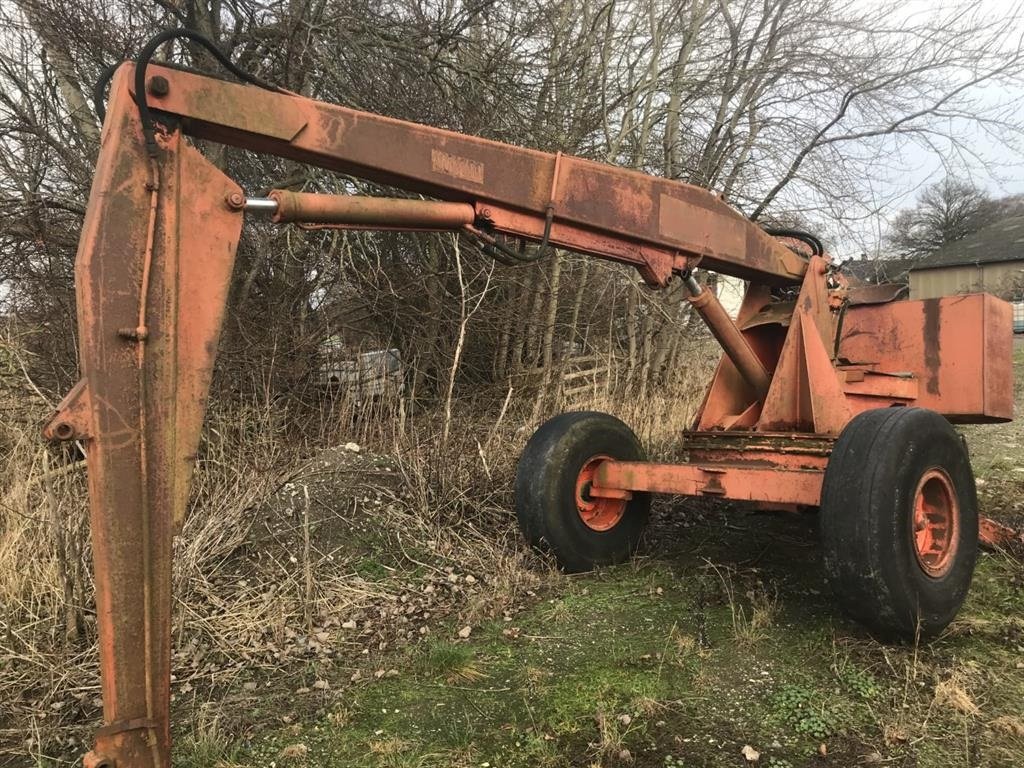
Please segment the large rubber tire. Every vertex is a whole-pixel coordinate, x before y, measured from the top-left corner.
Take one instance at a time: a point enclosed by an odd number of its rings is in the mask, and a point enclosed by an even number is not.
[[[554,417],[541,426],[529,440],[518,463],[515,485],[515,508],[521,530],[531,545],[553,554],[563,569],[572,573],[623,562],[635,551],[649,515],[650,494],[636,492],[624,505],[617,520],[605,530],[596,530],[585,522],[577,502],[577,483],[582,471],[600,456],[629,461],[642,461],[647,458],[635,434],[621,421],[607,414],[596,412],[571,412]]]
[[[863,412],[850,421],[835,444],[825,473],[820,518],[826,578],[842,609],[881,639],[910,641],[935,637],[955,617],[969,589],[977,556],[978,522],[975,482],[965,444],[945,418],[927,409],[894,407]],[[943,519],[945,509],[946,526],[923,525],[921,520]]]

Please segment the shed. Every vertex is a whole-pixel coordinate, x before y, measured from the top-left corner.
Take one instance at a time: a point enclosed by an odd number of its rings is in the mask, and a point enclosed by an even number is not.
[[[957,241],[947,244],[921,260],[910,269],[910,299],[925,299],[971,292],[987,292],[1007,299],[1020,301],[1024,296],[1024,215],[1005,218]]]

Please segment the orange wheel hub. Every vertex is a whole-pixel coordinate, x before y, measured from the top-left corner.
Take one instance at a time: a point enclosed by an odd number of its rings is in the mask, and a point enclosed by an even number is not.
[[[578,512],[584,524],[595,531],[606,531],[617,525],[625,512],[626,500],[591,496],[590,493],[596,472],[601,463],[612,458],[607,455],[597,455],[588,460],[581,469],[577,478],[575,490],[575,498]]]
[[[914,547],[918,564],[927,575],[937,578],[946,574],[952,565],[958,544],[959,524],[959,505],[953,484],[947,473],[939,468],[933,468],[924,473],[918,485],[914,498],[913,525]]]

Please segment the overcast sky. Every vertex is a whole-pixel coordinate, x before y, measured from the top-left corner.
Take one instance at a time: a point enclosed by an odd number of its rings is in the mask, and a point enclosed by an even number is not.
[[[957,121],[949,127],[974,154],[955,152],[951,147],[928,149],[916,144],[893,150],[894,154],[888,177],[883,177],[874,192],[875,202],[882,205],[883,214],[874,221],[866,222],[862,236],[842,237],[835,247],[837,257],[857,257],[860,251],[881,240],[888,221],[899,209],[912,206],[922,188],[945,177],[947,172],[972,181],[995,197],[1024,193],[1024,136],[1006,136],[972,121]],[[975,95],[979,110],[1004,119],[1019,118],[1024,112],[1024,83],[990,84],[976,90]],[[895,5],[889,0],[868,0],[873,3],[892,6],[894,15],[921,22],[935,13],[936,2],[913,0]],[[991,17],[1016,15],[1019,19],[1021,0],[980,0],[975,4],[979,12]],[[1019,41],[1024,35],[1024,25],[1016,21],[1016,29],[1008,29],[1008,39]]]

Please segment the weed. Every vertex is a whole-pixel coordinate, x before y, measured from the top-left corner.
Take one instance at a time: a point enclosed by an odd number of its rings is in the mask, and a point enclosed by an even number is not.
[[[935,687],[935,694],[934,699],[936,704],[948,707],[964,715],[978,715],[980,711],[977,705],[962,684],[958,676],[954,675],[950,678],[939,682]]]
[[[383,758],[393,758],[403,753],[408,752],[412,745],[411,741],[397,737],[384,738],[386,739],[371,740],[368,745],[370,752]]]
[[[769,595],[760,584],[746,593],[750,604],[744,605],[738,598],[731,571],[709,562],[708,566],[713,570],[720,580],[723,593],[729,605],[734,638],[741,644],[749,647],[756,645],[765,639],[774,622],[778,607],[777,595]]]
[[[673,655],[671,660],[677,664],[684,664],[698,649],[697,639],[692,635],[684,632],[680,630],[677,624],[673,624],[668,636],[669,646]]]
[[[553,766],[562,764],[564,757],[560,752],[556,743],[552,738],[530,731],[523,738],[522,742],[516,742],[517,751],[520,751],[527,764],[539,768],[549,768]]]
[[[879,698],[881,690],[875,677],[868,671],[858,668],[852,663],[847,663],[837,669],[836,674],[844,688],[862,700],[869,702]]]
[[[178,741],[174,756],[174,768],[208,768],[212,766],[233,764],[238,755],[238,748],[231,737],[223,732],[217,717],[208,715],[204,710],[191,731]]]
[[[598,730],[598,740],[590,745],[599,761],[618,756],[625,748],[624,738],[628,730],[628,720],[624,726],[620,718],[600,710],[595,717]]]
[[[420,669],[427,676],[443,680],[449,683],[468,682],[475,682],[486,677],[481,664],[475,657],[475,653],[471,646],[444,641],[438,641],[430,644],[420,658]]]
[[[328,721],[335,727],[342,728],[346,726],[351,718],[351,713],[349,709],[342,707],[338,707],[328,712],[327,717]]]
[[[775,719],[800,735],[822,740],[836,733],[841,728],[840,715],[824,701],[822,697],[809,689],[799,685],[787,685],[772,697],[771,712]]]

